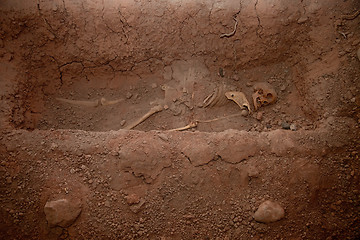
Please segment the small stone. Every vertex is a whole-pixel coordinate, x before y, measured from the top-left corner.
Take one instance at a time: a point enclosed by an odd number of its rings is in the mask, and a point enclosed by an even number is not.
[[[125,197],[125,198],[128,204],[131,205],[136,204],[140,202],[140,197],[138,195],[134,194],[131,194]]]
[[[282,128],[288,130],[290,130],[290,124],[286,122],[282,122],[281,125]]]
[[[151,87],[154,89],[157,88],[157,84],[156,83],[152,83]]]
[[[352,97],[350,101],[353,103],[357,102],[356,101],[356,98],[354,96],[353,99]]]
[[[248,111],[246,110],[242,110],[241,112],[241,116],[247,117],[246,116],[248,115]]]
[[[126,120],[122,120],[120,123],[121,126],[124,126],[126,122]]]
[[[68,227],[72,224],[73,224],[79,215],[82,209],[81,208],[81,201],[77,199],[70,200],[66,199],[58,199],[60,200],[50,201],[45,204],[44,210],[46,217],[46,219],[50,227],[60,226],[61,227]]]
[[[308,17],[306,16],[301,16],[298,20],[297,22],[298,24],[302,24],[306,22],[308,19]]]
[[[256,119],[259,121],[261,121],[263,117],[263,113],[262,112],[258,112],[256,115]]]
[[[246,85],[248,87],[250,87],[254,85],[250,82],[247,82]]]
[[[12,178],[11,177],[7,177],[6,180],[7,184],[11,184],[12,182]]]
[[[134,95],[130,92],[129,91],[126,95],[126,98],[129,99]]]
[[[136,213],[140,212],[145,202],[146,201],[142,199],[138,202],[140,203],[135,204],[130,206],[130,210],[135,213]]]
[[[76,172],[75,169],[71,168],[70,171],[71,174],[74,174]]]
[[[158,136],[159,138],[166,142],[169,140],[167,135],[163,133],[159,133]]]
[[[295,131],[297,130],[297,128],[295,124],[291,124],[290,126],[290,130]]]
[[[170,108],[169,107],[168,105],[164,105],[164,109],[166,110]]]
[[[285,214],[285,212],[284,210],[278,203],[267,200],[261,204],[257,210],[254,215],[254,219],[259,222],[265,223],[269,223],[277,221],[283,218]]]
[[[219,75],[220,77],[224,77],[225,73],[224,69],[223,68],[219,68]]]

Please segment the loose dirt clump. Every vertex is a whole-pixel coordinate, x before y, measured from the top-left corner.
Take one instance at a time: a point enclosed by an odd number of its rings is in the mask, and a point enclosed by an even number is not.
[[[241,0],[211,1],[133,1],[3,0],[0,4],[0,132],[0,236],[5,239],[359,239],[359,148],[360,100],[359,96],[360,74],[360,4],[357,0],[339,1]]]

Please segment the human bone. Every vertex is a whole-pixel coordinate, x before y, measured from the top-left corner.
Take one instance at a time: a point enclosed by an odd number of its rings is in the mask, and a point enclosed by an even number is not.
[[[275,103],[277,99],[277,94],[274,89],[269,83],[265,82],[259,82],[254,85],[254,91],[255,91],[252,96],[255,110],[256,110],[261,107],[264,106]]]
[[[244,93],[243,92],[239,92],[229,91],[230,92],[226,92],[225,95],[227,98],[228,99],[234,101],[240,108],[244,110],[248,110],[250,113],[251,111],[250,105]]]

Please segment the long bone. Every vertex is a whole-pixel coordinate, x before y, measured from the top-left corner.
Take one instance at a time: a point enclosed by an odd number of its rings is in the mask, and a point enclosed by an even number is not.
[[[129,129],[132,129],[141,123],[154,114],[163,110],[164,109],[162,105],[157,105],[153,107],[150,110],[140,118],[127,126],[123,129],[131,130]]]
[[[123,101],[124,101],[124,99],[108,100],[102,97],[102,98],[94,100],[87,101],[83,100],[73,100],[61,98],[56,98],[56,100],[74,105],[90,107],[94,107],[111,105],[119,103]]]
[[[226,119],[234,117],[243,116],[240,114],[232,114],[234,115],[230,115],[213,119],[207,120],[195,120],[190,123],[187,125],[183,127],[167,130],[170,131],[181,131],[197,127],[199,123],[209,123]]]

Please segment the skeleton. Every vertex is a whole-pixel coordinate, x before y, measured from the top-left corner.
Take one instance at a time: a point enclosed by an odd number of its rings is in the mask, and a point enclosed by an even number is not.
[[[172,111],[179,111],[178,107],[173,103],[178,102],[183,103],[192,110],[193,103],[194,93],[191,94],[191,99],[189,100],[184,99],[189,92],[168,85],[164,85],[160,87],[164,90],[165,94],[164,99],[158,99],[149,104],[154,106],[141,117],[129,124],[123,129],[129,130],[134,128],[143,122],[156,113],[169,109]],[[238,92],[228,91],[229,87],[224,84],[221,84],[220,87],[216,88],[214,92],[204,99],[204,107],[211,107],[220,105],[224,105],[228,100],[233,100],[242,109],[247,109],[250,113],[251,109],[249,104],[243,92]],[[111,105],[119,103],[124,101],[124,99],[107,100],[103,97],[99,99],[86,101],[87,100],[72,100],[61,98],[55,98],[59,101],[67,103],[74,105],[90,107],[94,107]],[[209,123],[215,121],[221,120],[236,116],[240,116],[242,114],[237,114],[228,116],[207,120],[194,120],[184,127],[176,128],[168,131],[181,131],[197,127],[198,123]],[[182,113],[183,109],[180,109]]]
[[[265,82],[261,82],[254,85],[254,91],[255,91],[252,96],[255,111],[259,109],[260,107],[275,103],[277,99],[277,95],[274,89],[269,83]]]

